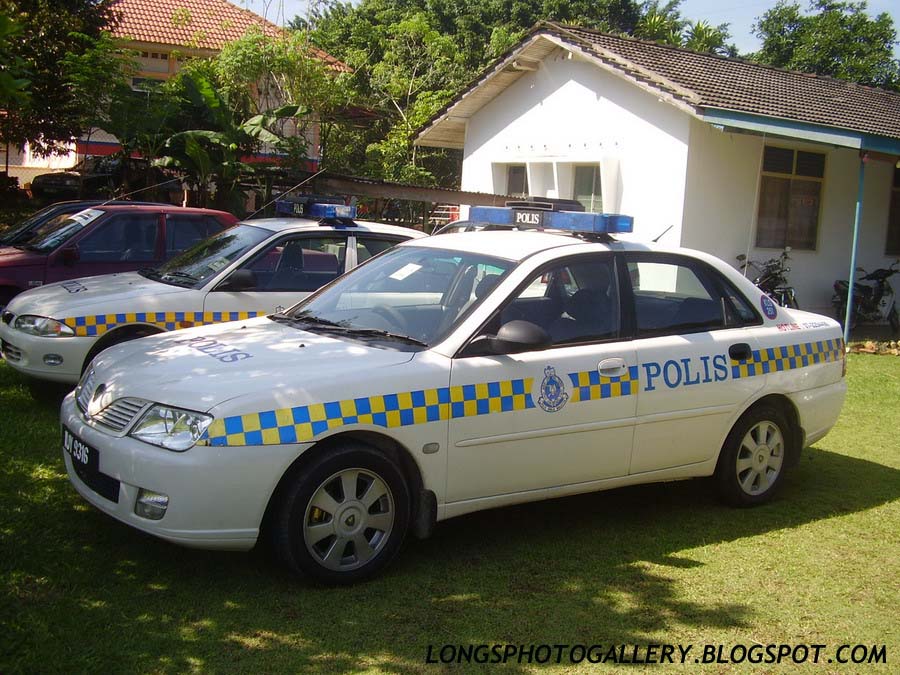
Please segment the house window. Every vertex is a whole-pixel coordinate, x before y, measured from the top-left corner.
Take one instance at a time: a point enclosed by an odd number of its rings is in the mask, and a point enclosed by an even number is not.
[[[893,181],[891,193],[890,202],[886,244],[885,251],[885,255],[900,255],[900,167],[895,167],[893,174]]]
[[[516,195],[527,196],[529,193],[528,179],[525,165],[509,165],[507,168],[507,195]]]
[[[581,203],[587,211],[602,211],[601,173],[599,165],[584,165],[575,167],[573,197],[577,201]]]
[[[769,146],[765,146],[760,191],[756,245],[761,248],[783,248],[787,246],[797,249],[815,250],[825,161],[825,154]]]

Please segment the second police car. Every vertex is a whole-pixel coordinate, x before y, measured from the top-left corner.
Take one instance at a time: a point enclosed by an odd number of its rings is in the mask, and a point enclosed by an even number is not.
[[[204,548],[249,549],[265,534],[291,568],[327,582],[347,583],[371,576],[391,561],[409,531],[425,537],[437,521],[482,509],[639,483],[709,476],[725,500],[739,506],[769,501],[803,448],[823,437],[837,420],[845,395],[844,352],[839,325],[829,318],[779,307],[731,267],[707,254],[617,242],[606,233],[631,229],[628,217],[521,209],[473,208],[469,218],[488,224],[479,232],[441,235],[404,243],[354,270],[286,312],[223,325],[189,329],[114,347],[102,353],[62,405],[65,461],[72,484],[87,501],[122,522],[175,543]],[[514,221],[546,228],[538,232],[499,231]]]
[[[288,307],[357,264],[401,241],[425,235],[412,229],[354,220],[355,208],[302,198],[279,201],[279,210],[287,214],[303,208],[302,218],[260,219],[242,223],[195,246],[159,267],[136,272],[76,279],[46,285],[16,296],[0,315],[0,337],[3,355],[11,367],[32,377],[75,384],[88,363],[103,349],[118,343],[161,332],[264,315],[280,306]]]

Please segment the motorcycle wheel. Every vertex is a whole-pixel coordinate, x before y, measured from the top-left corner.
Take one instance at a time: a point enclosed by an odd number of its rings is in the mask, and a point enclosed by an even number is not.
[[[896,336],[900,331],[900,317],[895,306],[893,306],[888,316],[888,320],[892,330],[893,335]]]

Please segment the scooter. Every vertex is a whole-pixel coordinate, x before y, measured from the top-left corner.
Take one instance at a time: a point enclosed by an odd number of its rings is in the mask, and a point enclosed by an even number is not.
[[[752,282],[781,306],[797,309],[798,305],[795,290],[789,283],[786,276],[790,269],[786,264],[790,259],[789,255],[791,248],[787,246],[778,257],[762,262],[750,260],[743,254],[737,256],[741,269],[746,271],[748,267],[753,268],[756,275]]]
[[[881,268],[867,274],[864,268],[857,267],[856,271],[864,274],[854,283],[852,312],[850,319],[850,329],[854,329],[858,321],[871,322],[879,322],[888,321],[895,336],[900,330],[900,319],[895,304],[895,294],[887,279],[900,271],[896,269],[900,259],[898,259],[888,268]],[[836,280],[833,286],[835,292],[832,299],[837,320],[843,325],[846,315],[849,282],[845,280]],[[874,282],[870,285],[860,282]]]

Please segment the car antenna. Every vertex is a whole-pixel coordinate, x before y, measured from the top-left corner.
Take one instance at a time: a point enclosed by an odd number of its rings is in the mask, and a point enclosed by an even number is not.
[[[123,199],[130,196],[144,191],[149,190],[174,182],[180,182],[180,179],[176,178],[172,178],[156,184],[127,193],[123,195],[115,196],[100,204],[99,206],[105,206],[111,202]]]
[[[658,236],[651,240],[653,244],[654,243],[657,243],[662,236],[663,236],[670,230],[675,226],[671,225],[664,230]]]
[[[325,171],[325,169],[321,169],[287,190],[279,194],[278,197],[274,198],[245,218],[248,220],[253,218],[258,213],[263,210],[286,194],[288,194],[310,181]]]

